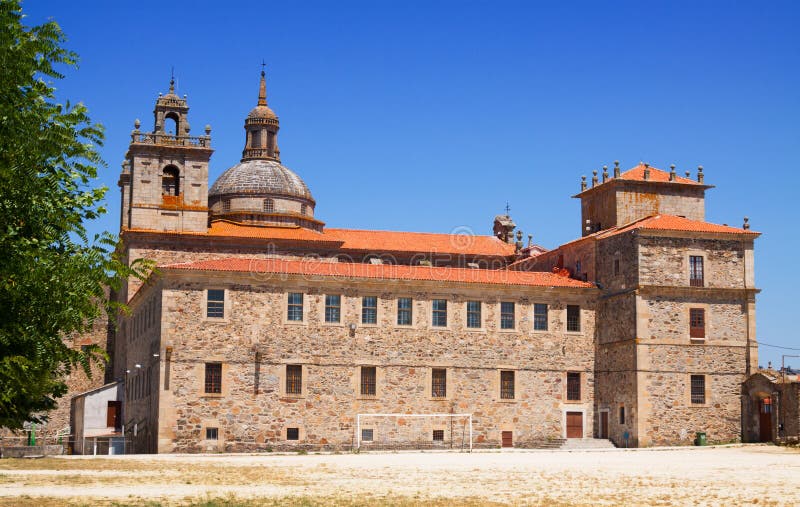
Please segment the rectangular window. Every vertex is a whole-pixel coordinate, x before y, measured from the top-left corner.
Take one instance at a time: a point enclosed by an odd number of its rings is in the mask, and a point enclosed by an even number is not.
[[[437,327],[447,327],[447,300],[441,299],[432,300],[432,326]]]
[[[703,262],[704,260],[702,256],[689,256],[690,272],[690,286],[697,287],[704,287],[704,269]]]
[[[515,399],[515,371],[501,371],[500,388],[500,395],[501,399]]]
[[[705,310],[701,308],[690,308],[690,338],[705,338]]]
[[[567,372],[567,401],[581,401],[581,374],[578,372]]]
[[[397,324],[403,326],[408,326],[412,325],[412,298],[398,298],[397,303]]]
[[[444,430],[439,429],[441,430],[433,430],[433,434],[432,437],[433,441],[444,441]]]
[[[218,440],[218,428],[214,427],[207,427],[206,430],[206,440]]]
[[[540,331],[546,331],[548,328],[548,305],[544,304],[536,303],[534,306],[534,321],[533,325],[535,330]]]
[[[580,332],[581,328],[580,323],[580,307],[577,305],[567,305],[567,326],[566,330],[569,332]]]
[[[288,307],[287,319],[290,321],[302,322],[304,317],[303,300],[303,293],[288,293]]]
[[[447,384],[446,377],[446,369],[432,369],[432,380],[431,393],[432,397],[438,398],[442,398],[446,397]]]
[[[361,383],[360,392],[362,396],[376,396],[376,367],[361,366]]]
[[[298,395],[302,394],[302,365],[286,365],[286,395]]]
[[[615,276],[618,276],[620,273],[620,260],[618,259],[614,259],[613,264],[613,271]]]
[[[205,363],[205,372],[204,393],[217,394],[221,393],[221,381],[222,363]]]
[[[362,324],[377,324],[377,297],[373,296],[366,296],[362,298],[362,311],[361,318]]]
[[[705,392],[705,375],[691,375],[691,404],[705,404],[706,399]]]
[[[515,329],[515,302],[501,302],[501,329]]]
[[[625,407],[620,405],[619,410],[619,422],[620,426],[625,424]]]
[[[325,323],[339,323],[341,319],[341,295],[325,295]]]
[[[299,428],[287,428],[287,440],[299,440]]]
[[[372,429],[362,429],[361,432],[361,440],[364,441],[369,442],[373,441],[374,435],[374,430]]]
[[[224,297],[225,291],[217,289],[209,289],[207,292],[207,318],[224,318]]]
[[[482,328],[481,301],[467,301],[467,328]]]

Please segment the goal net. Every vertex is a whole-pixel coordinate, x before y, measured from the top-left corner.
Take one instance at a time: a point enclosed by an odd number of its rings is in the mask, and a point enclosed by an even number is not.
[[[453,449],[472,452],[472,414],[440,413],[423,414],[419,413],[359,413],[356,418],[355,439],[357,449],[391,449],[395,450],[408,449]]]

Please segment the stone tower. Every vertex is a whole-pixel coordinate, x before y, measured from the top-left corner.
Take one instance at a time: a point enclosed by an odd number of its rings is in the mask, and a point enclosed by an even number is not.
[[[121,189],[121,231],[132,229],[185,232],[206,232],[208,225],[208,164],[213,151],[210,146],[210,126],[206,126],[204,136],[190,137],[187,100],[175,94],[174,77],[170,82],[169,94],[158,96],[154,111],[154,127],[152,132],[140,132],[140,123],[137,118],[118,184]]]

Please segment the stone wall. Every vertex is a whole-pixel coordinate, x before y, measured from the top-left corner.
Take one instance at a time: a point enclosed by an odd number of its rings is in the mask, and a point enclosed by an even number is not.
[[[594,305],[590,290],[577,291],[495,286],[444,286],[440,284],[338,280],[311,281],[294,278],[255,283],[238,275],[203,273],[179,276],[166,273],[164,282],[159,391],[159,452],[222,450],[238,451],[271,448],[348,448],[353,444],[356,413],[392,412],[419,413],[455,412],[472,414],[476,446],[498,447],[501,431],[513,431],[515,446],[538,440],[564,438],[566,411],[583,412],[586,437],[594,433]],[[203,303],[207,287],[226,288],[226,319],[206,320]],[[306,321],[300,325],[285,321],[287,290],[305,292]],[[373,399],[362,397],[358,388],[358,370],[364,364],[378,367],[378,396]],[[216,395],[202,392],[205,362],[220,362],[223,366],[223,393]],[[362,294],[379,296],[378,326],[360,325],[359,311]],[[302,364],[304,388],[302,396],[287,395],[284,388],[286,364]],[[343,294],[341,324],[322,323],[325,293]],[[430,327],[430,299],[434,296],[448,299],[448,329]],[[395,326],[396,297],[414,297],[414,326]],[[483,328],[473,331],[465,328],[465,300],[483,300]],[[499,330],[499,301],[517,302],[517,331]],[[431,367],[447,369],[447,398],[438,400],[430,397]],[[550,304],[548,332],[532,331],[532,305],[536,301]],[[578,402],[566,402],[566,371],[581,371],[582,399]],[[515,400],[499,400],[500,370],[515,370]],[[582,333],[565,333],[566,304],[581,304]],[[205,431],[209,427],[219,428],[219,440],[205,441]],[[300,440],[286,441],[286,428],[299,428]],[[358,323],[355,332],[350,332],[349,323]],[[144,360],[134,355],[128,362]],[[168,365],[165,354],[171,348]]]
[[[711,288],[744,288],[745,262],[744,246],[741,241],[732,240],[678,237],[669,237],[665,234],[658,236],[640,235],[638,240],[641,269],[640,280],[641,285],[660,285],[689,286],[689,256],[696,255],[704,257],[704,286]],[[748,244],[752,249],[752,239]]]
[[[682,185],[657,185],[635,185],[627,184],[618,188],[616,194],[617,225],[623,225],[651,215],[664,214],[669,215],[682,216],[692,220],[704,221],[705,217],[704,198],[704,189],[698,186]]]

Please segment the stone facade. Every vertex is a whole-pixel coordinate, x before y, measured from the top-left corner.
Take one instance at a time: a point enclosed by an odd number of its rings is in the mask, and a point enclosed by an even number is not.
[[[759,442],[796,443],[800,442],[800,378],[796,375],[790,375],[768,369],[755,372],[742,386],[742,403],[743,437],[745,442]]]

